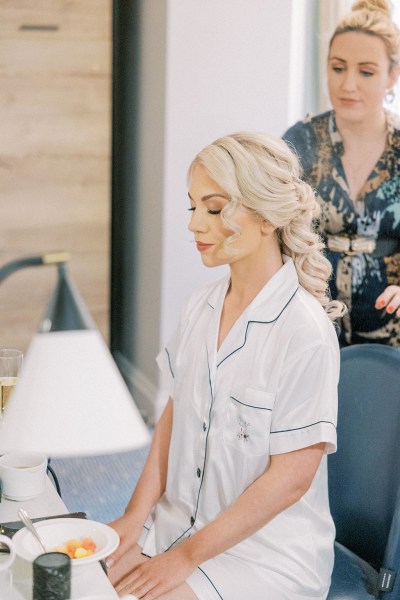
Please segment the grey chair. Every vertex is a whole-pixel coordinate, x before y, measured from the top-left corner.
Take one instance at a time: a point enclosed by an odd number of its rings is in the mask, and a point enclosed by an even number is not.
[[[341,371],[339,387],[338,452],[328,458],[330,504],[336,527],[335,562],[331,587],[327,600],[372,600],[376,598],[387,600],[400,600],[400,482],[400,350],[377,344],[364,344],[341,349]]]

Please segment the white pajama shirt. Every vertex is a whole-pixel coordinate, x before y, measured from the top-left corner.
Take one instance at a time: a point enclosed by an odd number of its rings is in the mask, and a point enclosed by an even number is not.
[[[143,553],[150,556],[166,551],[203,527],[228,508],[242,492],[268,468],[271,455],[289,452],[326,441],[326,454],[336,450],[337,389],[339,366],[339,351],[335,330],[320,304],[300,286],[292,260],[284,256],[285,264],[265,286],[237,321],[217,352],[217,343],[221,311],[229,283],[229,276],[197,291],[192,295],[183,313],[177,334],[157,360],[170,375],[173,404],[173,428],[170,446],[166,492],[158,503],[146,525],[146,535],[142,537]],[[329,509],[327,485],[327,462],[324,456],[309,490],[299,501],[282,512],[253,535],[223,553],[201,565],[187,581],[199,599],[250,600],[324,600],[328,592],[333,561],[334,528]]]

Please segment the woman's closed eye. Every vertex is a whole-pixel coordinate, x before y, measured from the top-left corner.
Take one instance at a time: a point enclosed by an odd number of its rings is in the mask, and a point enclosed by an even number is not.
[[[222,209],[212,210],[214,209],[207,209],[208,214],[215,215],[219,215],[221,213]],[[192,212],[196,210],[196,207],[189,207],[188,210]]]

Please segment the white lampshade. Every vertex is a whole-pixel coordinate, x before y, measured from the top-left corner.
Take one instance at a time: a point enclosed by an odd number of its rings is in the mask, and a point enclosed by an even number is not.
[[[63,331],[36,334],[27,352],[21,372],[0,424],[0,454],[12,451],[25,451],[40,452],[52,457],[88,456],[127,451],[148,444],[150,436],[128,389],[100,333],[94,329]]]

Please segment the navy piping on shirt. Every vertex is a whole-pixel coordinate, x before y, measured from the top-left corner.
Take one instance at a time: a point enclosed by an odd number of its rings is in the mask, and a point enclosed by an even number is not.
[[[174,373],[172,369],[170,355],[167,348],[165,348],[166,354],[167,354],[168,362],[172,377],[175,378]]]
[[[244,341],[242,345],[233,351],[224,358],[217,364],[217,368],[228,358],[241,349],[245,346],[247,339],[247,337],[249,326],[252,323],[267,324],[275,322],[281,315],[293,299],[299,288],[296,288],[296,289],[286,304],[275,318],[270,321],[250,321],[247,323]]]
[[[210,367],[208,357],[208,350],[207,352],[208,373],[209,379],[209,384],[211,396],[211,402],[209,410],[208,429],[205,444],[205,450],[202,473],[200,485],[198,491],[196,505],[194,515],[192,515],[193,523],[173,542],[170,545],[165,551],[170,549],[179,541],[192,529],[195,522],[198,510],[200,495],[203,484],[208,445],[208,438],[211,425],[211,417],[214,400],[214,396],[212,388],[211,380]],[[261,323],[265,324],[275,322],[281,315],[293,299],[299,288],[296,289],[286,304],[275,318],[270,321],[248,321],[246,329],[245,338],[243,344],[223,359],[216,367],[220,366],[225,360],[245,346],[247,339],[248,328],[251,323]],[[170,357],[167,348],[165,348],[168,357],[171,373],[174,378],[174,374],[170,362]],[[213,309],[215,308],[210,305]]]
[[[275,431],[270,431],[270,434],[273,434],[286,432],[299,430],[308,428],[321,423],[327,423],[333,425],[333,426],[336,430],[336,425],[332,422],[324,420],[322,420],[308,425],[296,428],[283,430]]]
[[[215,590],[219,597],[223,600],[223,598],[214,584],[207,574],[206,574],[202,568],[198,567],[197,567],[203,574],[208,580]]]
[[[271,411],[272,413],[272,408],[271,408],[256,406],[244,403],[240,401],[232,396],[230,396],[231,399],[240,404],[244,406],[247,406],[251,408],[255,408],[255,409]]]
[[[198,510],[200,494],[203,483],[204,478],[205,466],[207,457],[208,443],[208,438],[211,425],[211,419],[212,409],[214,401],[214,395],[212,389],[210,370],[209,362],[208,357],[208,350],[207,355],[208,371],[211,400],[209,411],[208,420],[208,428],[205,443],[205,449],[201,480],[198,492],[195,510],[192,516],[193,522],[190,527],[185,530],[175,541],[170,544],[166,551],[176,544],[186,533],[192,529],[195,522]]]

